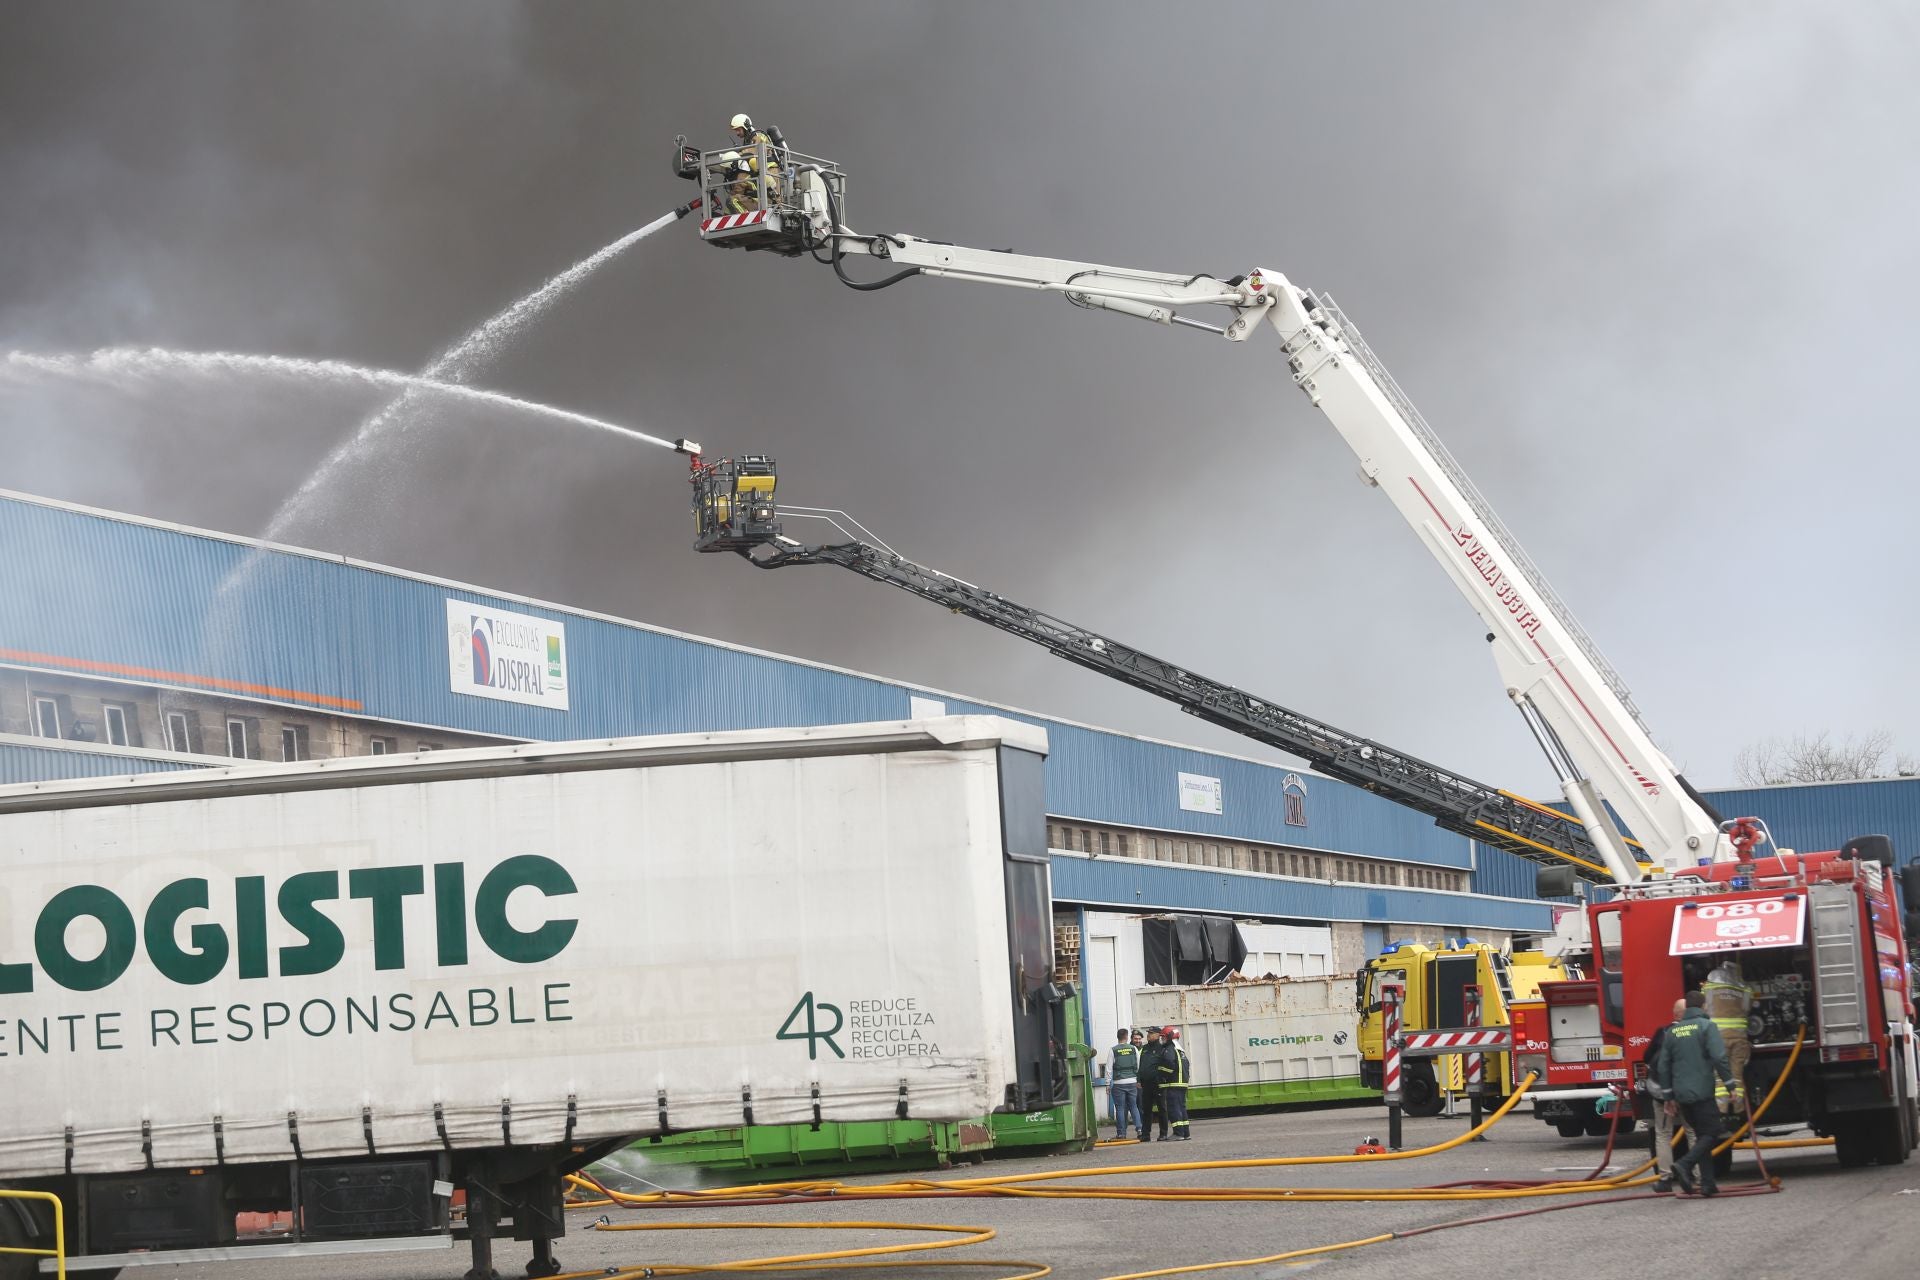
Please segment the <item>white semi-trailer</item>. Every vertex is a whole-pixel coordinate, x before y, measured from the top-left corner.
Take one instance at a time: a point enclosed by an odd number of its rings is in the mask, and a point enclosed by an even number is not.
[[[1042,788],[1043,731],[994,717],[956,717],[918,722],[533,745],[0,788],[0,1187],[56,1192],[66,1208],[68,1269],[393,1248],[451,1248],[453,1216],[472,1239],[473,1273],[490,1276],[496,1236],[533,1242],[532,1274],[555,1274],[562,1176],[641,1136],[724,1125],[913,1118],[952,1120],[1053,1104],[1062,989],[1054,984]],[[29,1201],[0,1199],[0,1246],[51,1247],[51,1225]],[[236,1240],[237,1213],[292,1211],[294,1235],[269,1244]],[[30,1275],[39,1260],[0,1253],[0,1278]]]

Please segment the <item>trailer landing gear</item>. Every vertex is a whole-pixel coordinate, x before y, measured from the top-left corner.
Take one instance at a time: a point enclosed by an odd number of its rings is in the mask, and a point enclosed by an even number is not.
[[[551,1277],[561,1274],[562,1270],[553,1253],[551,1238],[536,1237],[533,1242],[534,1255],[526,1268],[526,1275],[531,1278]]]

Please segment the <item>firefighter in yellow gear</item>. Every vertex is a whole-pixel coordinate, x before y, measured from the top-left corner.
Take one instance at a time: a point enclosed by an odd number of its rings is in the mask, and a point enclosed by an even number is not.
[[[777,205],[779,193],[779,174],[770,164],[763,173],[762,156],[770,156],[775,144],[768,131],[756,129],[749,115],[741,113],[732,117],[730,129],[739,152],[734,153],[732,180],[728,188],[728,207],[730,212],[741,213],[761,208],[762,187],[768,208]]]
[[[1708,974],[1701,987],[1707,1015],[1720,1032],[1725,1044],[1736,1090],[1744,1092],[1746,1068],[1752,1056],[1749,1021],[1753,1000],[1752,991],[1743,978],[1737,960],[1727,956]],[[1724,1110],[1738,1106],[1738,1100],[1721,1082],[1717,1087],[1716,1099]]]

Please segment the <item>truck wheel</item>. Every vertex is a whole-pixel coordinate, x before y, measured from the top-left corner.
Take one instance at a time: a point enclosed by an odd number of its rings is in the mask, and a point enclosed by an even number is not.
[[[1558,1119],[1553,1122],[1557,1133],[1563,1138],[1570,1139],[1585,1136],[1586,1129],[1584,1120],[1578,1117]]]
[[[1870,1163],[1872,1156],[1870,1132],[1858,1122],[1858,1116],[1847,1115],[1832,1119],[1832,1124],[1835,1154],[1839,1164],[1843,1167],[1862,1167]]]
[[[1605,1138],[1612,1128],[1617,1139],[1624,1138],[1633,1132],[1636,1122],[1632,1117],[1622,1116],[1619,1121],[1617,1129],[1613,1129],[1614,1122],[1607,1116],[1596,1114],[1585,1117],[1581,1122],[1586,1136]]]
[[[1406,1064],[1402,1074],[1403,1110],[1409,1116],[1426,1118],[1439,1115],[1444,1108],[1444,1098],[1438,1087],[1430,1064],[1424,1061],[1413,1061]]]
[[[1872,1154],[1876,1163],[1886,1166],[1897,1165],[1906,1161],[1911,1149],[1908,1141],[1903,1107],[1898,1107],[1871,1114],[1867,1128],[1872,1136]]]

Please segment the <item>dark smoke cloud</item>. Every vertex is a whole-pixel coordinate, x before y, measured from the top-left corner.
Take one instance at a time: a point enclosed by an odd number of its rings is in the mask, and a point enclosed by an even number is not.
[[[1904,641],[1920,619],[1897,569],[1912,542],[1915,244],[1916,19],[1905,5],[1340,6],[1083,4],[11,4],[0,12],[0,347],[63,350],[129,344],[268,351],[415,370],[497,308],[690,193],[665,172],[674,132],[711,142],[742,108],[850,169],[855,224],[1092,261],[1227,274],[1261,264],[1337,296],[1634,685],[1660,739],[1706,783],[1726,781],[1736,748],[1771,733],[1911,724],[1920,712]],[[1515,786],[1547,785],[1462,605],[1297,392],[1268,345],[1235,348],[1004,291],[918,281],[874,296],[842,290],[821,267],[704,250],[684,226],[637,246],[475,381],[718,448],[775,451],[792,500],[850,508],[908,554],[1399,746]],[[1156,702],[831,569],[763,574],[690,554],[677,459],[499,416],[436,411],[342,474],[330,504],[292,533],[307,544],[1124,728],[1245,749]],[[252,534],[377,400],[204,385],[134,397],[71,387],[0,388],[0,485]]]

